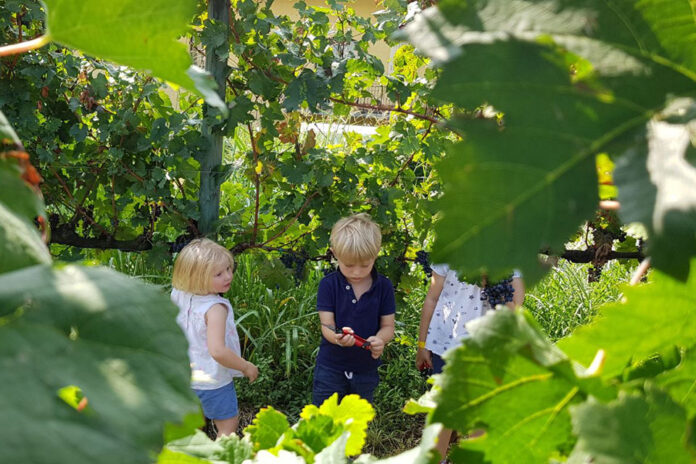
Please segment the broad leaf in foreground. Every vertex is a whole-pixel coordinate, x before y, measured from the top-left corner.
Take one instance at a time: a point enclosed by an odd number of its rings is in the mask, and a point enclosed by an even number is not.
[[[581,222],[589,217],[597,202],[597,181],[593,171],[595,155],[644,125],[666,106],[668,98],[693,92],[696,74],[681,63],[692,66],[696,43],[688,39],[696,30],[687,2],[669,2],[680,6],[666,8],[660,1],[635,2],[621,1],[615,5],[597,1],[484,0],[479,2],[441,2],[447,16],[459,29],[457,35],[448,38],[462,50],[458,57],[445,67],[434,93],[439,99],[470,110],[484,104],[501,113],[503,123],[499,130],[489,121],[454,119],[449,123],[463,132],[463,141],[453,148],[439,170],[446,186],[442,202],[443,220],[438,224],[434,259],[448,262],[468,276],[487,270],[494,279],[520,266],[531,283],[541,275],[536,253],[541,248],[559,249]],[[432,31],[432,40],[420,35],[416,46],[426,53],[432,44],[443,44],[440,31]]]
[[[312,405],[305,406],[300,415],[303,420],[309,421],[318,415],[322,415],[331,417],[335,423],[343,425],[350,433],[346,447],[345,453],[349,456],[359,454],[365,442],[366,432],[368,423],[374,418],[375,412],[370,403],[356,395],[353,394],[343,397],[339,404],[337,393],[330,397],[319,407]]]
[[[189,370],[185,339],[175,321],[175,309],[165,294],[159,289],[107,269],[72,266],[56,269],[46,266],[34,266],[22,270],[0,275],[0,371],[8,373],[0,384],[0,443],[0,462],[149,463],[161,447],[164,423],[177,421],[186,414],[198,411],[198,404],[189,387]],[[65,393],[87,398],[77,406]]]
[[[569,464],[578,464],[590,462],[597,464],[631,463],[652,464],[685,464],[693,462],[686,440],[688,432],[687,420],[683,409],[676,404],[666,394],[649,388],[646,396],[623,394],[616,400],[608,404],[604,404],[591,400],[583,404],[572,408],[573,428],[578,437],[578,442],[568,461]]]
[[[353,462],[356,464],[435,464],[440,462],[439,454],[434,450],[441,427],[441,424],[433,424],[425,427],[423,431],[423,435],[419,446],[395,456],[383,459],[378,459],[372,456],[363,455]]]
[[[692,348],[683,354],[680,364],[674,369],[663,373],[656,377],[656,384],[670,394],[674,401],[683,406],[686,410],[689,417],[692,418],[696,417],[696,348]]]
[[[29,164],[28,155],[24,151],[21,143],[4,115],[0,111],[0,274],[36,264],[48,264],[52,261],[47,248],[33,222],[38,217],[46,218],[43,202],[37,189],[33,189],[21,177],[27,175],[27,169],[35,169]]]
[[[255,450],[266,449],[274,447],[280,438],[290,427],[287,417],[282,413],[269,406],[261,409],[254,419],[251,425],[244,430],[249,436],[253,444]]]
[[[186,31],[196,12],[196,2],[192,0],[151,0],[144,2],[137,0],[82,0],[78,2],[71,0],[43,0],[47,7],[47,34],[50,39],[66,46],[79,49],[85,53],[148,72],[157,77],[186,88],[204,97],[208,103],[225,112],[227,107],[214,90],[215,84],[210,76],[205,77],[200,69],[193,66],[185,44],[178,40]]]
[[[464,434],[477,429],[485,429],[485,435],[476,439],[462,440],[454,454],[455,460],[502,462],[531,463],[547,462],[550,457],[560,452],[572,438],[569,406],[583,401],[589,392],[610,399],[614,394],[599,385],[597,379],[579,377],[566,357],[545,338],[524,314],[508,310],[499,310],[468,325],[473,336],[464,340],[463,346],[446,354],[447,363],[441,376],[436,377],[437,406],[428,421],[441,423]]]
[[[253,453],[253,447],[248,436],[241,438],[235,435],[224,437],[219,440],[213,441],[198,429],[195,434],[168,443],[158,458],[157,464],[200,464],[204,463],[223,464],[240,464],[251,457]]]
[[[614,178],[619,190],[619,199],[621,203],[620,215],[624,223],[642,222],[649,232],[649,252],[653,265],[681,279],[686,279],[689,272],[689,258],[696,255],[696,167],[687,160],[687,153],[694,150],[692,141],[696,139],[696,101],[684,98],[675,101],[647,124],[647,130],[635,139],[636,143],[629,145],[624,156],[617,163]]]
[[[579,328],[569,337],[559,341],[558,346],[572,358],[585,365],[589,365],[593,354],[602,349],[606,354],[602,375],[608,377],[618,375],[630,361],[639,361],[654,354],[666,352],[676,346],[689,348],[696,344],[696,276],[696,260],[692,260],[691,273],[688,282],[682,282],[658,271],[652,274],[652,283],[635,287],[629,287],[624,290],[625,302],[611,304],[603,307],[598,317],[593,323]]]

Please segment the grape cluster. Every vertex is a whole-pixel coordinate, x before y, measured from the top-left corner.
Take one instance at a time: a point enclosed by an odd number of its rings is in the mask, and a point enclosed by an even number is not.
[[[421,265],[425,273],[429,278],[432,274],[432,270],[429,262],[429,254],[423,250],[419,250],[416,254],[415,262]]]
[[[488,285],[482,289],[481,296],[481,300],[487,300],[492,308],[494,308],[498,305],[507,303],[513,300],[514,289],[511,283],[513,279],[510,277],[492,285]]]
[[[174,242],[170,244],[170,253],[177,253],[181,251],[188,243],[190,243],[193,237],[189,235],[181,235],[176,238]]]
[[[280,260],[286,268],[293,270],[293,275],[296,281],[301,281],[303,277],[304,273],[305,266],[307,259],[306,257],[296,253],[286,253],[280,256]]]

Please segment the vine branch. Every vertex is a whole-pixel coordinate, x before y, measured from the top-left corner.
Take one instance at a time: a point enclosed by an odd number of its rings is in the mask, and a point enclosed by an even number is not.
[[[39,37],[28,41],[21,42],[14,44],[7,45],[0,47],[0,57],[14,55],[24,53],[36,49],[40,48],[52,41],[48,35],[43,35]]]

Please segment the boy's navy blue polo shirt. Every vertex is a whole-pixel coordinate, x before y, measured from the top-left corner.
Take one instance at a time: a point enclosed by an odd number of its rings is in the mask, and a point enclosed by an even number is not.
[[[317,310],[333,312],[337,328],[351,327],[355,333],[365,339],[376,334],[379,330],[381,316],[395,314],[395,302],[393,285],[389,279],[379,274],[374,267],[371,272],[372,280],[371,288],[357,300],[354,293],[353,288],[340,271],[336,271],[326,276],[320,281],[317,298]],[[368,372],[377,368],[381,363],[381,359],[373,359],[370,351],[356,346],[344,347],[333,344],[322,337],[316,364],[343,371],[360,372]]]

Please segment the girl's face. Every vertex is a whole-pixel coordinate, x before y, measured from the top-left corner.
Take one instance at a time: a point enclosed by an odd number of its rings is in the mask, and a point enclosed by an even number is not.
[[[216,264],[213,268],[211,279],[211,293],[225,294],[229,290],[233,275],[233,270],[229,262],[225,261]]]
[[[345,276],[349,283],[355,285],[364,282],[370,275],[376,259],[362,261],[358,260],[342,260],[337,258],[340,271]]]

